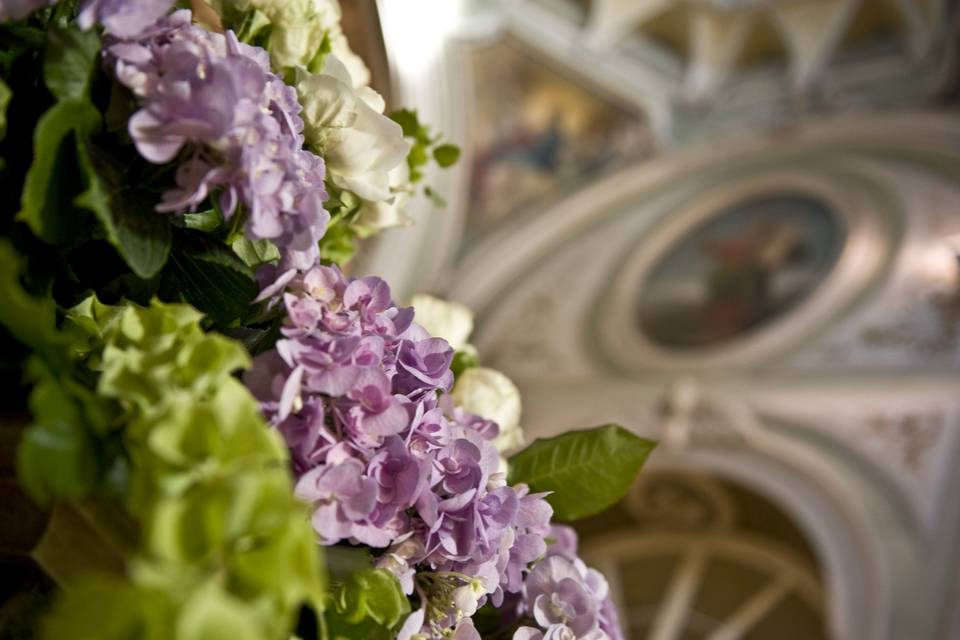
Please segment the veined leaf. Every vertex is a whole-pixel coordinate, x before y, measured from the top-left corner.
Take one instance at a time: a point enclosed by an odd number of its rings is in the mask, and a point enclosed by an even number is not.
[[[171,225],[167,215],[157,213],[154,209],[155,202],[149,193],[125,186],[122,170],[109,155],[91,143],[85,141],[80,147],[80,157],[88,182],[88,189],[75,200],[77,205],[93,211],[105,229],[109,240],[116,248],[130,268],[141,278],[149,278],[157,274],[166,262],[171,247]]]
[[[556,519],[566,521],[577,520],[600,512],[610,507],[625,495],[656,443],[639,437],[617,425],[608,425],[587,430],[570,432],[550,439],[539,439],[509,459],[509,484],[527,483],[534,492],[553,492],[547,499],[553,507]]]
[[[232,242],[231,246],[234,251],[243,261],[248,267],[255,268],[266,263],[281,259],[280,253],[277,247],[267,239],[263,239],[252,241],[245,237],[240,237]]]
[[[176,245],[170,257],[170,273],[174,277],[185,300],[218,322],[227,324],[245,315],[252,301],[259,291],[252,271],[231,249],[221,242],[202,233],[188,230],[178,230]]]
[[[76,28],[65,28],[53,25],[47,32],[43,60],[43,77],[48,89],[59,99],[82,99],[87,96],[92,75],[98,62],[101,45],[100,40],[95,31],[81,31]]]

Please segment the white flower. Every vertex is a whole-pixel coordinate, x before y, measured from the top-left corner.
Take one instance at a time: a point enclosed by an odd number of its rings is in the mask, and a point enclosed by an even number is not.
[[[389,199],[377,202],[363,201],[354,223],[371,231],[378,231],[387,228],[409,226],[414,222],[406,213],[406,207],[413,190],[412,186],[409,181],[409,168],[406,162],[402,162],[389,172],[390,189],[393,195]]]
[[[351,50],[341,27],[342,12],[337,0],[216,0],[212,4],[222,15],[225,4],[237,11],[258,10],[270,21],[270,33],[267,45],[274,67],[308,67],[313,60],[326,38],[332,52],[349,70],[354,89],[369,84],[370,74],[362,60]]]
[[[459,376],[451,394],[455,403],[469,412],[495,422],[500,426],[500,435],[494,440],[494,444],[501,453],[517,447],[523,443],[523,434],[520,426],[521,408],[521,400],[519,390],[511,380],[499,371],[483,367],[469,368]]]
[[[385,105],[381,96],[367,86],[355,90],[347,67],[333,54],[326,56],[323,71],[319,74],[311,74],[301,70],[297,88],[303,108],[304,132],[307,143],[324,157],[329,172],[335,183],[367,201],[382,201],[391,198],[390,172],[405,160],[410,148],[399,125],[382,114]]]
[[[479,597],[483,595],[482,591],[479,593],[469,584],[457,588],[453,591],[452,598],[458,617],[472,617],[477,610]]]
[[[464,305],[458,303],[446,301],[426,294],[418,294],[411,297],[410,304],[415,308],[415,321],[433,336],[443,338],[457,351],[463,350],[473,330],[474,323],[472,311]]]

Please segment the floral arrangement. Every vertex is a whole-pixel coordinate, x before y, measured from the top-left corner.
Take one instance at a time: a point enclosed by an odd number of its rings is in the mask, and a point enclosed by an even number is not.
[[[383,99],[368,86],[369,74],[344,37],[335,0],[217,0],[193,13],[166,0],[0,0],[0,122],[4,223],[0,239],[0,322],[8,368],[26,371],[32,424],[22,434],[17,461],[22,486],[41,504],[94,502],[114,508],[128,525],[110,533],[123,560],[120,571],[91,562],[70,583],[42,627],[47,638],[412,638],[616,639],[621,637],[606,581],[578,558],[574,530],[561,524],[604,510],[623,496],[653,445],[612,424],[539,441],[506,459],[521,443],[519,394],[506,376],[478,365],[469,310],[424,295],[398,307],[383,279],[344,274],[357,242],[383,228],[407,223],[403,210],[430,159],[446,167],[459,155],[406,110],[387,116]]]

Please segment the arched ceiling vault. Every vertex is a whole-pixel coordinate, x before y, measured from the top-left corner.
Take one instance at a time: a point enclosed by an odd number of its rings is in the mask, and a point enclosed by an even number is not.
[[[586,3],[587,18],[585,27],[588,43],[598,51],[610,51],[633,37],[646,38],[663,44],[680,58],[685,69],[682,90],[687,99],[700,100],[710,97],[734,74],[748,66],[766,61],[785,59],[793,89],[803,92],[814,86],[841,50],[855,45],[873,36],[893,34],[913,59],[922,58],[933,47],[943,12],[942,2],[935,0],[591,0]]]

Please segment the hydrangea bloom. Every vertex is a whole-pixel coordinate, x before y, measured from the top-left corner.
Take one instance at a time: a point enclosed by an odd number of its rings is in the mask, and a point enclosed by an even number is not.
[[[408,594],[417,593],[425,604],[423,619],[411,633],[430,635],[453,632],[468,638],[475,630],[461,621],[488,599],[501,604],[506,593],[520,593],[529,564],[545,554],[551,509],[540,494],[530,494],[525,486],[507,487],[492,440],[500,432],[496,424],[454,407],[448,394],[454,382],[450,367],[454,349],[413,322],[413,309],[396,307],[386,284],[378,278],[347,279],[334,267],[317,266],[302,274],[283,274],[272,289],[287,287],[282,299],[288,319],[275,350],[259,356],[246,379],[268,418],[286,438],[299,479],[296,494],[314,506],[313,524],[322,544],[333,544],[345,540],[387,549],[378,564],[396,574]]]
[[[96,23],[102,24],[107,32],[120,38],[132,38],[139,35],[167,13],[173,4],[173,0],[87,0],[81,8],[77,21],[81,28],[89,29]]]
[[[577,536],[571,527],[552,525],[551,536],[555,542],[550,547],[546,557],[535,565],[524,580],[522,611],[528,618],[532,618],[539,627],[523,626],[514,633],[513,640],[623,640],[606,581],[598,571],[587,567],[577,555]]]
[[[176,175],[176,188],[166,193],[158,210],[176,212],[193,210],[211,194],[218,194],[219,206],[229,219],[241,204],[249,214],[246,229],[251,238],[271,240],[282,249],[284,266],[305,270],[317,262],[319,242],[330,216],[324,209],[324,160],[303,149],[303,124],[296,92],[271,71],[265,50],[239,43],[231,32],[216,34],[191,24],[190,11],[179,11],[159,21],[135,39],[109,39],[106,50],[118,80],[132,90],[142,102],[142,108],[130,119],[129,132],[141,155],[151,162],[166,163],[181,155],[180,165]]]

